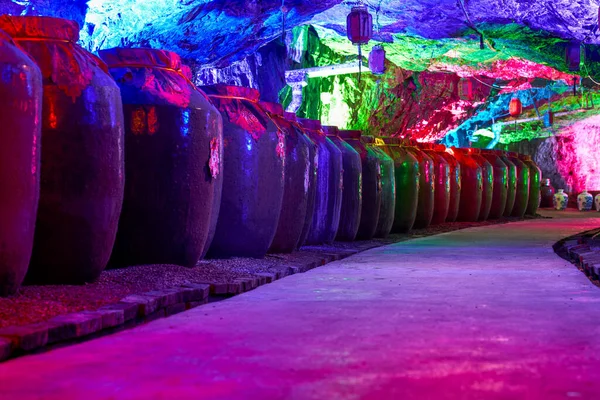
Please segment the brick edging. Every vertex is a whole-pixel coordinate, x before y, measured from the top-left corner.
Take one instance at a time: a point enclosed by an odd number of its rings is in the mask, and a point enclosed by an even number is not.
[[[104,306],[96,310],[59,315],[45,322],[16,326],[11,326],[0,329],[0,362],[34,352],[38,352],[56,345],[66,345],[116,331],[130,328],[191,309],[209,302],[209,298],[220,299],[244,293],[287,276],[308,271],[318,267],[376,247],[383,246],[387,243],[363,245],[358,249],[341,249],[337,251],[332,250],[319,254],[319,258],[315,261],[284,266],[274,273],[259,273],[251,278],[241,278],[229,283],[190,283],[173,288],[157,290],[127,296],[116,303]]]
[[[566,238],[561,240],[554,245],[553,248],[557,255],[574,264],[577,268],[583,272],[593,281],[598,281],[600,277],[600,251],[595,251],[591,249],[586,240],[590,233],[591,232],[595,232],[599,229],[592,229]]]

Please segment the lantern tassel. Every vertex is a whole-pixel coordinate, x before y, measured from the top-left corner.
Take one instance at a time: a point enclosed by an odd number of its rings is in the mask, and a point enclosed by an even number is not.
[[[360,84],[361,80],[361,76],[362,58],[362,53],[361,46],[359,43],[358,47],[359,65],[359,70],[358,81]]]

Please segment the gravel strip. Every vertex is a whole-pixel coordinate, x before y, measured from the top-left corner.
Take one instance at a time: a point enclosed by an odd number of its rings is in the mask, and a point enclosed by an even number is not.
[[[516,219],[503,219],[498,221],[473,223],[457,223],[443,224],[426,229],[416,230],[409,234],[391,235],[385,239],[377,239],[370,241],[348,242],[338,242],[325,246],[308,246],[295,253],[270,255],[263,260],[240,258],[220,260],[202,260],[196,268],[188,268],[172,265],[149,265],[137,266],[121,269],[105,270],[96,282],[80,286],[64,285],[40,286],[23,286],[15,296],[8,298],[0,298],[0,328],[10,326],[27,324],[45,321],[59,315],[88,310],[95,310],[103,306],[115,303],[128,295],[175,287],[188,283],[208,283],[212,284],[231,283],[236,280],[253,277],[261,273],[274,273],[287,266],[310,263],[315,261],[320,255],[347,250],[357,250],[389,244],[414,238],[427,236],[471,227],[510,222]]]

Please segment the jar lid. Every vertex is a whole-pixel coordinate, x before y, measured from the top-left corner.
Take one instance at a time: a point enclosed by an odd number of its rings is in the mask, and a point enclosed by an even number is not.
[[[219,96],[233,98],[237,98],[247,100],[253,102],[258,102],[260,98],[260,92],[255,89],[246,87],[225,85],[221,84],[217,84],[213,85],[202,86],[201,89],[209,96]]]
[[[259,104],[262,109],[272,114],[280,116],[284,116],[284,110],[281,104],[271,102],[261,101],[260,100]]]
[[[361,139],[362,135],[362,131],[358,130],[339,130],[339,136],[345,139]]]
[[[4,31],[13,38],[18,39],[32,38],[62,40],[76,43],[79,39],[79,25],[75,21],[59,18],[39,16],[14,16],[4,15],[0,17],[0,29]]]
[[[325,132],[327,136],[339,136],[340,131],[338,127],[334,126],[322,126],[323,131]]]
[[[181,59],[179,55],[171,51],[145,48],[113,48],[105,50],[99,50],[98,53],[101,59],[107,64],[109,68],[126,67],[159,67],[171,69],[179,72],[182,68]]]

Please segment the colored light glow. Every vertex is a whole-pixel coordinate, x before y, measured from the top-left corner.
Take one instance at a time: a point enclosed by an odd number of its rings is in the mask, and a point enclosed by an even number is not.
[[[600,115],[597,115],[575,123],[561,132],[561,136],[557,138],[558,142],[556,159],[559,171],[567,183],[572,186],[575,191],[579,192],[585,189],[594,190],[600,190]]]

